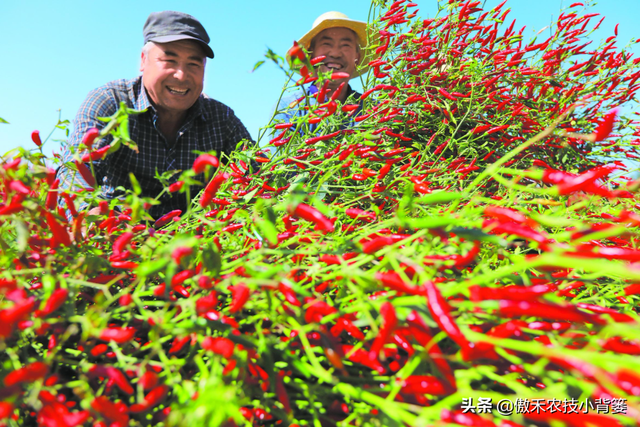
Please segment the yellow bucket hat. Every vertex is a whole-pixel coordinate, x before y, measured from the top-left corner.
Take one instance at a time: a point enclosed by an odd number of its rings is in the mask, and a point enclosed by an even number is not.
[[[311,43],[314,37],[324,30],[329,28],[342,27],[350,29],[356,33],[361,49],[366,48],[371,41],[371,36],[368,32],[368,27],[366,22],[349,19],[347,15],[336,11],[331,11],[322,14],[313,23],[312,29],[305,34],[298,40],[298,44],[308,50],[310,49]],[[359,67],[351,77],[352,78],[356,77],[366,72],[370,68],[366,65],[373,59],[371,53],[362,52],[362,58]]]

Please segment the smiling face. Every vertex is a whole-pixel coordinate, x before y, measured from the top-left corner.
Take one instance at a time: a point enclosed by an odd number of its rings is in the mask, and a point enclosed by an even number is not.
[[[175,42],[165,43],[151,43],[148,49],[143,50],[140,69],[143,77],[143,83],[152,103],[160,114],[182,115],[195,103],[202,92],[205,66],[205,56],[201,48],[196,42],[188,40],[180,40]]]
[[[357,36],[352,30],[342,27],[324,29],[313,40],[311,44],[312,57],[326,56],[318,69],[322,72],[327,72],[331,70],[347,73],[352,76],[355,74],[356,68],[359,63],[360,59]],[[329,86],[335,89],[342,82],[349,79],[343,79],[339,80],[332,80]]]

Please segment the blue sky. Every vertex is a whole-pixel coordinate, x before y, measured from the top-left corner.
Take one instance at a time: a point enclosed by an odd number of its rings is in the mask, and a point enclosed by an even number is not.
[[[309,30],[314,19],[323,12],[335,10],[345,13],[351,18],[366,21],[371,2],[364,0],[280,1],[247,0],[240,2],[189,0],[178,1],[160,0],[113,0],[106,2],[72,0],[21,0],[4,2],[0,15],[0,39],[2,43],[2,62],[0,66],[0,116],[11,124],[0,124],[0,155],[18,146],[32,147],[30,136],[32,130],[39,129],[44,138],[57,122],[59,109],[62,119],[72,120],[79,106],[89,91],[111,80],[138,76],[143,25],[150,12],[162,10],[179,10],[193,15],[201,21],[210,35],[216,57],[207,63],[204,92],[232,107],[253,136],[257,139],[259,128],[267,124],[284,82],[284,74],[272,64],[267,64],[251,74],[254,63],[262,59],[268,46],[282,56],[294,41]],[[640,17],[638,0],[603,0],[591,9],[607,17],[595,36],[599,40],[612,35],[614,26],[619,22],[619,47],[640,36],[636,21]],[[508,0],[507,5],[513,10],[508,19],[517,19],[517,28],[526,25],[525,36],[530,35],[550,24],[572,1],[550,0]],[[436,10],[436,0],[413,0],[420,5],[419,15],[423,18],[434,17]],[[59,144],[48,142],[45,152],[59,151]],[[487,9],[500,1],[486,0]],[[64,138],[63,132],[55,132],[54,138]]]

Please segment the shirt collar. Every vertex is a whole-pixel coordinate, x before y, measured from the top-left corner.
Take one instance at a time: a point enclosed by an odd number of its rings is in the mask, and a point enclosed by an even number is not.
[[[136,101],[135,109],[141,111],[147,109],[151,110],[155,112],[155,109],[150,101],[142,80],[142,75],[139,78],[139,86],[138,95]],[[187,116],[187,121],[193,117],[200,117],[204,121],[210,120],[210,115],[203,107],[203,99],[209,97],[202,93],[196,102],[189,110]]]

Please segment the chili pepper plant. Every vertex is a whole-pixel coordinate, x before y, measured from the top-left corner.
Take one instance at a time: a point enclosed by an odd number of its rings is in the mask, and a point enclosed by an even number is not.
[[[638,182],[630,177],[640,137],[638,122],[615,109],[634,102],[640,82],[639,60],[619,45],[615,33],[596,45],[600,19],[578,2],[565,9],[547,33],[531,38],[509,18],[507,4],[483,11],[480,1],[442,1],[436,18],[421,19],[414,3],[373,1],[371,11],[372,40],[362,99],[326,99],[325,81],[342,76],[309,73],[319,60],[298,48],[294,59],[308,65],[300,77],[273,53],[269,56],[289,74],[289,86],[303,90],[313,81],[319,88],[306,112],[285,123],[272,122],[258,144],[227,155],[203,152],[190,170],[163,175],[167,193],[188,195],[192,202],[186,212],[174,211],[154,221],[145,211],[157,200],[141,198],[136,177],[120,199],[101,200],[91,163],[119,149],[134,147],[127,134],[127,107],[86,135],[72,165],[90,187],[62,191],[54,169],[60,160],[44,158],[39,133],[33,133],[34,148],[2,157],[0,219],[0,423],[9,426],[393,426],[462,425],[466,426],[635,425],[640,421],[640,336],[639,319],[640,271]],[[565,410],[472,411],[469,403],[483,399],[555,403]]]

